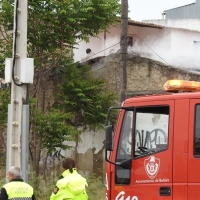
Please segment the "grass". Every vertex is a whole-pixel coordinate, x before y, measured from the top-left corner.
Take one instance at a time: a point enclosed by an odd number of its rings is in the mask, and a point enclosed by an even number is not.
[[[49,178],[47,184],[42,177],[36,178],[33,175],[29,182],[34,188],[35,194],[37,200],[49,200],[51,194],[56,182],[56,180],[51,180],[53,179]],[[101,200],[105,200],[105,185],[102,180],[103,179],[95,177],[95,175],[92,175],[87,178],[88,187],[86,188],[88,196],[89,197],[88,200],[92,200],[96,199]]]
[[[89,176],[87,180],[88,184],[87,192],[89,197],[89,200],[93,200],[96,199],[100,200],[104,200],[106,199],[105,195],[106,191],[105,184],[102,180],[101,178],[98,178],[93,175],[92,175],[90,176]]]

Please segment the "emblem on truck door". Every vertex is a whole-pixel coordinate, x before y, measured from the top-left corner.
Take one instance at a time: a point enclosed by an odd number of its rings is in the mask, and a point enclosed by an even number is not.
[[[149,158],[144,160],[144,165],[146,172],[150,179],[153,179],[157,174],[159,170],[160,163],[160,159],[153,157],[155,156],[150,156]]]

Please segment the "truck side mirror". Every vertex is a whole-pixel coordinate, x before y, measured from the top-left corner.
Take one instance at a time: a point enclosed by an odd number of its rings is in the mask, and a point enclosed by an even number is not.
[[[106,125],[106,134],[105,141],[106,151],[113,151],[113,126],[112,125],[108,125],[107,127]]]

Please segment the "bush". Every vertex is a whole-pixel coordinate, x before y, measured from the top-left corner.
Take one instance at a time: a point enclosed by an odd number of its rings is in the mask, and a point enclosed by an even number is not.
[[[96,175],[92,175],[87,178],[88,185],[87,192],[89,199],[90,200],[98,199],[99,200],[104,200],[106,199],[105,195],[106,191],[105,184],[101,178],[98,178],[94,176]]]

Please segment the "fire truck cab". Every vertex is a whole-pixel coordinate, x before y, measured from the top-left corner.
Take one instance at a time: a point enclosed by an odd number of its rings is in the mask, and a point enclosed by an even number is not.
[[[142,96],[126,99],[123,103],[121,107],[113,107],[109,108],[106,123],[106,141],[105,145],[106,173],[106,200],[195,200],[200,199],[200,92],[196,92],[200,89],[200,82],[180,81],[170,80],[165,85],[165,89],[171,93],[159,95]],[[118,119],[115,127],[111,122],[112,111],[118,109]]]

